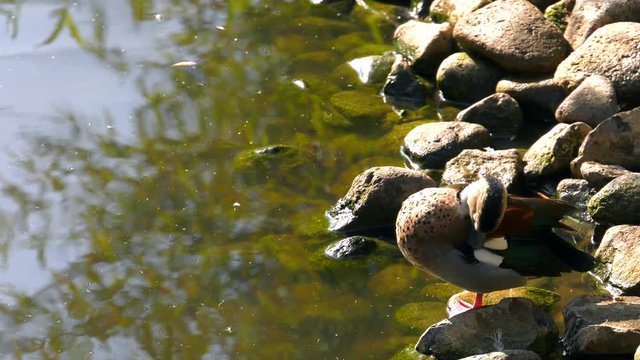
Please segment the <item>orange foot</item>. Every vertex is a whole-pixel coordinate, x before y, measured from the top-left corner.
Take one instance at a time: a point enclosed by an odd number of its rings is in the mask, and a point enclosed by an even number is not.
[[[483,293],[477,293],[475,300],[473,304],[461,300],[459,296],[457,296],[450,298],[447,304],[447,313],[449,318],[453,317],[467,311],[471,309],[478,308],[483,306]]]

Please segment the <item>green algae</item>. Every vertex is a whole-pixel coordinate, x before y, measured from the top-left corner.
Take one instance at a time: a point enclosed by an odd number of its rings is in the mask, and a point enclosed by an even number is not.
[[[496,304],[505,298],[520,297],[530,299],[535,304],[540,306],[547,310],[550,310],[552,306],[560,300],[560,295],[552,291],[528,286],[525,286],[516,288],[492,292],[484,295],[484,305],[491,305]],[[470,303],[473,303],[475,297],[475,293],[464,292],[460,294],[461,299]]]
[[[444,304],[441,302],[430,301],[428,302],[417,302],[405,304],[396,311],[394,317],[398,324],[407,330],[422,332],[430,326],[438,322],[447,318],[446,310]]]

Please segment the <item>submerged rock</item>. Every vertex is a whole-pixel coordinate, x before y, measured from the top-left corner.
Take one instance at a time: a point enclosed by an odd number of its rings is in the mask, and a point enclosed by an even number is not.
[[[353,236],[335,242],[328,246],[325,251],[325,255],[337,260],[339,260],[361,256],[368,254],[376,248],[376,241],[362,236]]]
[[[578,152],[578,156],[571,164],[572,173],[579,176],[581,164],[586,161],[594,161],[603,164],[614,165],[618,165],[632,171],[640,171],[640,107],[633,110],[625,112],[621,112],[607,119],[590,132],[583,142]]]
[[[413,20],[411,20],[399,26],[398,26],[394,34],[394,41],[397,52],[410,60],[413,68],[416,73],[423,75],[434,74],[442,60],[454,51],[454,45],[452,34],[453,29],[450,24],[446,23],[441,24],[429,23]]]
[[[558,329],[551,317],[540,308],[534,305],[531,300],[519,298],[509,298],[501,301],[497,304],[467,311],[448,320],[444,320],[428,328],[421,337],[416,346],[418,352],[444,359],[454,359],[506,349],[519,350],[532,350],[544,358],[551,352],[557,341]]]
[[[579,148],[583,140],[591,130],[589,126],[583,123],[576,123],[572,124],[558,124],[534,143],[525,154],[523,158],[526,164],[524,168],[524,174],[528,181],[536,182],[541,179],[562,174],[564,172],[569,173],[569,166],[572,160],[576,157]]]
[[[636,0],[576,0],[572,11],[567,21],[567,27],[564,36],[574,49],[582,45],[585,41],[593,32],[607,24],[618,22],[640,22],[640,1]]]
[[[563,88],[551,78],[545,77],[511,77],[502,79],[496,84],[496,93],[506,93],[515,99],[520,106],[524,114],[525,118],[538,121],[555,122],[555,111],[565,98],[565,94]]]
[[[570,48],[559,29],[549,22],[537,8],[525,0],[497,0],[461,18],[456,24],[453,34],[456,41],[465,49],[475,52],[495,62],[507,71],[516,72],[553,72],[557,66],[568,54]]]
[[[568,56],[557,68],[554,78],[567,89],[575,89],[585,78],[595,74],[604,76],[613,82],[619,102],[628,103],[627,108],[640,105],[640,50],[640,23],[628,22],[620,22],[606,25],[597,30],[579,47]]]
[[[493,0],[434,0],[430,7],[430,16],[434,22],[447,22],[454,26],[459,18],[476,10],[490,3]]]
[[[504,93],[496,93],[485,98],[458,113],[456,117],[456,121],[461,121],[480,124],[487,128],[491,133],[494,138],[514,138],[523,124],[523,114],[516,100],[509,95]]]
[[[403,145],[401,149],[401,153],[414,169],[442,168],[451,159],[458,155],[462,150],[470,148],[482,148],[490,145],[490,135],[487,129],[480,125],[462,122],[437,122],[420,125],[413,129],[405,136]]]
[[[436,78],[437,85],[446,100],[467,103],[472,103],[480,100],[494,93],[495,87],[501,76],[501,70],[488,61],[476,56],[472,56],[463,52],[459,52],[449,56],[442,61],[437,71]]]
[[[360,91],[343,91],[335,94],[330,98],[330,103],[335,107],[337,111],[355,125],[361,124],[368,125],[382,122],[387,114],[390,110],[389,106],[385,104],[380,96]]]
[[[424,188],[435,186],[435,182],[427,175],[422,172],[398,167],[384,166],[386,167],[373,167],[356,176],[347,194],[338,201],[326,214],[329,220],[329,230],[342,233],[353,234],[366,234],[370,231],[379,230],[393,230],[395,226],[395,219],[403,201],[410,195]]]
[[[592,188],[598,190],[616,178],[631,172],[620,166],[614,165],[608,165],[602,164],[592,161],[586,161],[580,165],[580,173],[583,179],[587,181]]]
[[[441,302],[431,301],[426,302],[417,302],[405,304],[397,310],[394,316],[397,323],[409,330],[419,330],[430,326],[447,317],[446,314],[445,308]]]
[[[628,295],[640,295],[640,266],[638,266],[638,259],[640,256],[640,226],[622,225],[610,227],[606,232],[595,254],[600,263],[596,270],[596,274],[616,293]]]
[[[592,218],[598,222],[617,225],[620,224],[640,224],[640,173],[630,173],[616,178],[610,182],[596,193],[591,199],[588,204],[588,211]]]
[[[296,183],[299,184],[300,176],[307,178],[317,173],[321,167],[316,157],[311,153],[293,146],[280,144],[240,152],[234,159],[233,164],[234,173],[243,181],[247,183],[262,183],[266,182],[270,179],[283,181],[288,184]]]
[[[583,122],[593,127],[597,126],[601,122],[618,112],[619,109],[613,83],[606,78],[599,75],[592,75],[586,79],[560,104],[555,113],[555,117],[559,122],[566,123]]]
[[[520,153],[514,149],[494,151],[495,150],[487,151],[472,149],[468,149],[462,151],[459,155],[447,162],[441,182],[446,185],[461,184],[468,184],[479,179],[479,175],[491,175],[497,177],[507,188],[511,192],[517,192],[520,184],[524,166]]]
[[[569,303],[563,312],[565,327],[563,339],[563,345],[568,356],[593,359],[601,359],[624,355],[630,358],[634,353],[640,341],[640,298],[634,297],[582,296]]]
[[[591,197],[595,194],[595,190],[590,186],[586,179],[563,179],[558,183],[556,191],[557,198],[573,206],[575,210],[573,215],[585,221],[593,221],[587,210],[587,204]]]
[[[458,360],[541,360],[540,356],[534,352],[525,350],[502,350],[504,351],[493,352],[485,354],[470,356]]]
[[[387,76],[391,70],[395,60],[396,56],[389,52],[382,55],[373,55],[354,59],[348,62],[348,64],[356,73],[359,79],[362,83],[370,85],[383,83],[387,78]]]

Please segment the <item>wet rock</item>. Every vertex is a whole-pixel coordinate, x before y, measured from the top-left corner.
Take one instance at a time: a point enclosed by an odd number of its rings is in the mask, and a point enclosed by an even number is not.
[[[496,93],[485,98],[458,113],[456,117],[456,121],[461,121],[480,124],[489,130],[494,138],[503,138],[510,139],[515,137],[523,124],[523,115],[519,105],[516,100],[509,95],[504,93]]]
[[[397,108],[406,108],[413,109],[421,107],[425,104],[430,91],[424,83],[412,72],[410,62],[398,54],[392,67],[382,91],[387,101]]]
[[[348,64],[357,74],[359,79],[362,83],[371,85],[383,83],[386,80],[389,73],[392,69],[393,64],[396,60],[396,56],[391,53],[384,53],[386,54],[368,56],[354,59],[348,62]]]
[[[601,122],[618,112],[618,104],[613,83],[606,78],[599,75],[592,75],[586,79],[560,104],[555,113],[555,117],[559,122],[566,123],[583,122],[593,127],[597,126]]]
[[[496,92],[509,94],[518,102],[524,114],[525,118],[538,121],[555,122],[555,117],[554,113],[565,97],[564,89],[551,78],[545,77],[511,77],[500,80],[496,86]]]
[[[335,94],[330,98],[330,103],[335,107],[338,112],[355,125],[362,124],[369,125],[382,122],[386,115],[390,110],[389,106],[385,104],[380,96],[360,91],[343,91]]]
[[[411,20],[397,27],[394,36],[394,42],[397,52],[410,60],[413,68],[416,73],[422,75],[427,75],[435,73],[441,61],[454,51],[454,44],[452,36],[452,27],[447,23],[440,24],[420,22],[421,21]]]
[[[437,122],[420,125],[413,129],[405,136],[403,144],[401,148],[401,153],[409,163],[412,168],[416,169],[443,168],[446,162],[458,155],[462,150],[470,148],[482,148],[488,146],[490,142],[490,135],[487,129],[480,125],[462,122]]]
[[[570,15],[576,0],[561,0],[547,7],[544,12],[544,16],[557,27],[564,32],[566,28],[569,15]]]
[[[397,167],[386,166],[384,167],[373,167],[356,176],[347,194],[339,200],[326,214],[329,220],[329,230],[348,234],[365,233],[374,230],[395,229],[395,219],[403,201],[410,195],[424,188],[435,186],[435,182],[428,176],[418,171]]]
[[[485,354],[470,356],[458,360],[541,360],[540,356],[533,352],[525,350],[505,350],[497,352],[493,352]]]
[[[406,346],[394,355],[390,360],[433,360],[432,358],[425,355],[419,353],[415,351],[414,346],[410,344]]]
[[[492,0],[434,0],[430,7],[430,16],[434,22],[448,22],[453,25],[455,25],[459,18],[476,10],[490,3]]]
[[[361,236],[353,236],[335,242],[328,246],[325,251],[325,255],[337,260],[356,257],[366,255],[376,248],[376,243],[374,240]]]
[[[568,55],[569,46],[559,29],[549,22],[537,8],[527,1],[521,0],[497,0],[459,19],[453,33],[455,40],[465,49],[475,52],[495,62],[506,70],[513,72],[552,72],[563,59]]]
[[[442,61],[438,69],[436,76],[436,80],[438,88],[442,92],[445,99],[458,102],[471,103],[478,101],[494,93],[495,87],[500,78],[501,74],[501,70],[491,63],[476,56],[472,56],[463,52],[459,52],[451,55]]]
[[[600,262],[595,271],[599,278],[608,285],[609,289],[618,294],[631,295],[640,295],[640,268],[637,260],[640,255],[640,226],[620,225],[607,229],[595,254]]]
[[[511,298],[525,298],[531,300],[536,305],[548,310],[560,300],[560,295],[552,291],[534,287],[525,286],[504,290],[492,292],[485,294],[483,299],[485,305],[492,305],[497,304],[504,299]],[[454,295],[454,297],[459,297],[464,301],[472,304],[475,298],[475,293],[464,291],[464,292]]]
[[[589,213],[594,220],[602,223],[613,224],[640,224],[640,174],[636,173],[630,173],[616,178],[610,182],[596,193],[591,199],[588,204],[588,209]]]
[[[474,149],[462,150],[459,155],[447,162],[441,182],[448,185],[455,184],[468,184],[478,179],[480,174],[496,176],[504,184],[510,192],[516,192],[520,185],[524,166],[520,153],[514,149],[494,151],[496,150],[485,151]]]
[[[300,177],[307,179],[316,175],[321,167],[315,155],[309,152],[293,146],[279,144],[260,148],[243,151],[236,156],[233,161],[233,169],[235,174],[244,182],[248,184],[258,184],[266,182],[271,179],[280,181],[287,184],[295,184],[300,185]]]
[[[543,178],[559,175],[565,172],[569,174],[569,167],[571,160],[576,157],[579,148],[583,140],[591,130],[589,126],[583,123],[575,123],[573,124],[558,124],[534,143],[525,154],[523,158],[526,164],[524,168],[524,172],[525,178],[529,181],[536,182]]]
[[[640,297],[622,297],[612,298],[608,296],[582,296],[569,303],[563,312],[565,327],[563,342],[567,355],[581,358],[600,359],[623,355],[629,358],[633,355],[640,341]]]
[[[598,0],[576,0],[575,5],[568,19],[567,27],[564,33],[565,37],[574,49],[582,45],[589,36],[595,31],[605,25],[617,22],[640,22],[640,1],[636,0],[610,0],[606,1]]]
[[[620,22],[606,25],[596,31],[579,47],[568,56],[557,68],[554,77],[561,85],[568,89],[574,89],[587,77],[595,74],[605,76],[614,84],[618,101],[622,103],[628,103],[626,109],[640,104],[640,50],[640,23],[626,22]]]
[[[546,358],[557,341],[558,329],[550,316],[528,299],[516,298],[503,299],[499,304],[467,311],[448,320],[444,320],[428,328],[421,337],[416,346],[418,352],[444,359],[454,359],[506,349],[519,350],[531,350]]]
[[[636,171],[640,170],[640,128],[640,108],[625,112],[621,112],[609,118],[598,125],[584,140],[578,152],[578,157],[571,164],[572,173],[578,175],[582,163],[586,161],[594,161],[603,164],[614,165],[618,165],[632,171]]]
[[[559,199],[574,206],[575,210],[573,215],[585,221],[593,221],[587,211],[587,204],[590,198],[595,194],[595,190],[591,187],[587,181],[583,179],[563,179],[558,183],[556,191],[557,197]]]
[[[622,167],[615,165],[606,165],[591,161],[586,161],[580,165],[580,171],[582,178],[589,182],[590,186],[598,190],[600,189],[617,177],[630,173],[630,172]]]

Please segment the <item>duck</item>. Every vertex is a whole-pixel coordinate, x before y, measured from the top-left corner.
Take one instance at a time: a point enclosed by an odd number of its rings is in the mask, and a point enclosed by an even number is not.
[[[596,264],[594,257],[579,249],[559,235],[576,233],[570,227],[558,221],[574,208],[562,201],[546,197],[522,197],[508,194],[504,184],[495,176],[483,175],[465,187],[426,188],[411,195],[403,202],[396,220],[396,239],[400,251],[409,262],[424,272],[476,294],[473,305],[458,298],[448,304],[449,317],[483,306],[483,297],[485,293],[522,286],[533,277],[555,277],[571,271],[586,272],[592,270]]]

